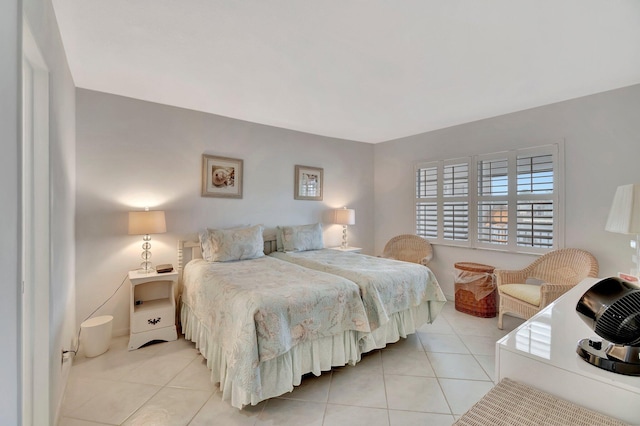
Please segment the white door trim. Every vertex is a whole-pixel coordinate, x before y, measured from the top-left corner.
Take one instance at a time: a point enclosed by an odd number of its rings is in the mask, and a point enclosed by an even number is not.
[[[51,424],[51,419],[51,346],[49,313],[50,287],[50,183],[49,148],[49,71],[27,23],[23,19],[23,101],[22,222],[23,244],[22,263],[23,285],[22,314],[22,425]]]

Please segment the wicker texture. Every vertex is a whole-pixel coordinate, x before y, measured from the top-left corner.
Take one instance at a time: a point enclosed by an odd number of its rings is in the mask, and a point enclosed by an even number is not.
[[[569,290],[586,277],[598,277],[598,262],[592,254],[580,249],[567,248],[553,251],[542,256],[522,270],[505,270],[495,269],[495,273],[498,291],[500,297],[499,308],[498,328],[502,329],[503,315],[507,313],[526,319],[530,318],[553,301]],[[501,292],[500,286],[506,284],[525,284],[529,278],[542,281],[540,286],[541,297],[539,306],[533,305]]]
[[[425,265],[432,259],[433,255],[431,244],[425,239],[419,236],[410,234],[403,234],[391,238],[386,244],[383,251],[382,257]]]
[[[485,318],[495,317],[497,312],[496,305],[495,283],[493,274],[494,266],[468,262],[459,262],[454,264],[456,270],[455,279],[455,310],[475,316]]]
[[[505,378],[491,390],[459,419],[454,425],[461,426],[565,426],[569,425],[580,426],[624,426],[625,423],[597,412],[590,410],[518,382]]]

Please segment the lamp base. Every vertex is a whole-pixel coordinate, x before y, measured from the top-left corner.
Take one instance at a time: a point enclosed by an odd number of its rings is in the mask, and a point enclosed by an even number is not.
[[[343,234],[341,248],[343,250],[348,248],[347,239],[347,225],[343,225]]]
[[[138,274],[148,274],[156,272],[156,269],[153,267],[149,267],[148,269],[144,269],[144,268],[138,270]]]

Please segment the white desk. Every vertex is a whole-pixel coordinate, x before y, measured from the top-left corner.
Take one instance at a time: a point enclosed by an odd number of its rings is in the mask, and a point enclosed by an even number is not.
[[[600,279],[588,278],[532,318],[510,333],[496,343],[496,371],[498,380],[507,377],[578,404],[634,425],[640,424],[640,376],[627,376],[605,371],[589,364],[580,358],[576,352],[577,342],[583,338],[592,337],[602,340],[581,319],[575,311],[575,306],[582,295]]]

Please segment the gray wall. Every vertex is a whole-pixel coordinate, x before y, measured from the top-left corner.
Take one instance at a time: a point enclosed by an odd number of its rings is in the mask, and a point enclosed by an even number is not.
[[[381,252],[385,242],[395,234],[415,232],[414,164],[419,161],[443,159],[502,151],[506,149],[542,145],[564,140],[565,152],[565,246],[587,249],[596,256],[600,264],[601,276],[615,275],[618,271],[630,272],[632,251],[629,247],[630,237],[606,232],[604,227],[616,186],[640,182],[638,163],[640,156],[640,85],[630,87],[439,130],[375,145],[375,250]],[[467,261],[483,263],[505,268],[520,268],[533,260],[532,256],[438,245],[434,248],[435,258],[431,266],[449,299],[454,296],[453,269],[454,262]]]
[[[20,284],[19,264],[20,260],[19,227],[20,187],[19,179],[20,125],[20,73],[21,61],[20,34],[20,0],[7,0],[0,2],[0,55],[2,62],[0,69],[0,137],[2,141],[3,153],[0,157],[0,191],[3,201],[0,206],[0,268],[3,272],[2,291],[4,296],[0,298],[0,311],[3,315],[3,319],[0,323],[0,332],[5,348],[0,355],[0,424],[13,425],[19,424],[20,413],[19,398],[20,388],[18,379],[20,370],[19,347],[19,326]]]
[[[341,226],[326,223],[326,213],[333,208],[347,206],[356,210],[356,225],[349,227],[350,245],[363,247],[365,252],[373,252],[373,145],[312,135],[86,90],[77,89],[77,174],[76,245],[77,321],[81,322],[119,287],[128,271],[139,267],[142,236],[127,235],[127,212],[148,207],[166,211],[167,233],[152,236],[153,263],[176,263],[178,240],[193,236],[206,227],[228,227],[237,225],[262,224],[266,227],[324,222],[324,237],[326,246],[340,245]],[[202,153],[244,159],[243,199],[200,197]],[[324,201],[293,200],[295,164],[324,168]],[[113,299],[95,314],[114,314],[114,335],[129,333],[129,285],[127,281]]]

